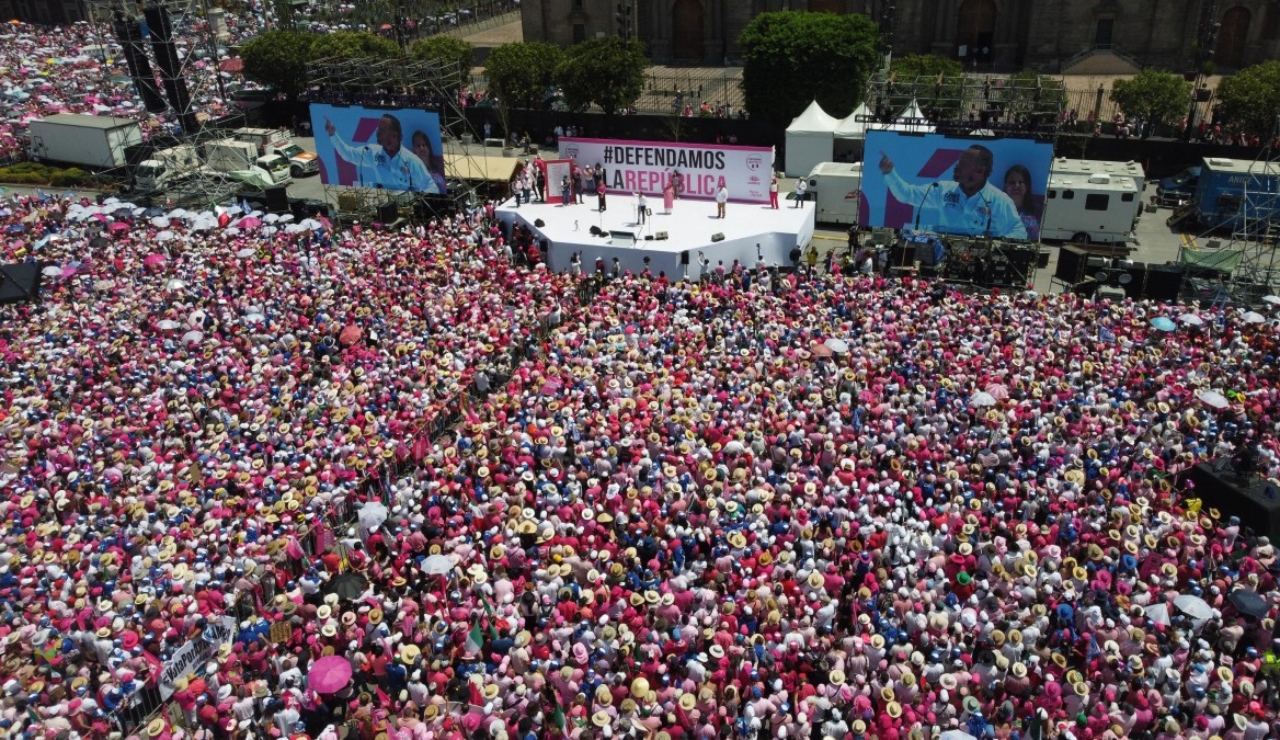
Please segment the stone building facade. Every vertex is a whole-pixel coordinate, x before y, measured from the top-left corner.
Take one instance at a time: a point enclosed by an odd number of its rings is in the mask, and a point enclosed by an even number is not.
[[[634,27],[657,64],[734,64],[742,58],[737,39],[753,17],[763,12],[787,9],[865,14],[880,21],[889,2],[893,5],[894,54],[932,53],[952,57],[982,68],[1002,70],[1029,68],[1058,73],[1091,53],[1102,51],[1129,61],[1133,66],[1155,66],[1183,72],[1192,69],[1203,16],[1220,22],[1214,61],[1221,72],[1280,57],[1280,3],[1275,0],[622,0],[631,9]],[[522,0],[523,38],[568,46],[576,42],[618,32],[618,0]]]

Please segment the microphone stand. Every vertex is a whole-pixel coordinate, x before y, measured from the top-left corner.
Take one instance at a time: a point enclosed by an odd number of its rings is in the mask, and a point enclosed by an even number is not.
[[[922,208],[929,196],[935,189],[939,187],[938,183],[935,181],[928,187],[918,203],[916,207],[916,215],[913,232],[918,232],[919,230]]]

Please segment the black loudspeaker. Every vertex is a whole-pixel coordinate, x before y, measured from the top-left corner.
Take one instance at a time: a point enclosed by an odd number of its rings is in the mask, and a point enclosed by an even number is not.
[[[0,305],[27,302],[37,299],[42,279],[41,271],[43,264],[36,262],[10,264],[0,265]]]
[[[1058,262],[1054,277],[1069,285],[1074,285],[1082,281],[1086,276],[1088,253],[1078,247],[1064,245],[1060,248]]]
[[[390,224],[397,220],[398,216],[398,210],[396,204],[392,201],[388,201],[378,206],[376,212],[377,221],[385,225]]]
[[[1195,492],[1203,501],[1205,512],[1210,508],[1218,508],[1224,517],[1237,516],[1257,533],[1274,539],[1280,536],[1280,491],[1266,479],[1255,474],[1241,475],[1229,459],[1220,458],[1211,462],[1202,463],[1189,470],[1188,475],[1196,484]]]
[[[645,235],[644,240],[647,241],[653,241],[654,237],[651,235]]]
[[[541,219],[535,219],[534,224],[535,227],[541,228],[545,226],[545,222]]]
[[[1134,263],[1116,268],[1120,274],[1118,280],[1128,299],[1140,300],[1144,294],[1147,277],[1147,267],[1145,263]]]
[[[128,18],[120,11],[114,13],[113,26],[117,41],[122,48],[130,76],[147,111],[154,114],[163,113],[167,107],[154,80],[154,75],[142,44],[141,29],[135,20]]]
[[[195,134],[199,128],[199,123],[191,104],[190,95],[184,78],[181,73],[181,61],[174,43],[172,23],[167,9],[163,6],[149,6],[144,9],[144,16],[151,35],[153,52],[162,74],[162,82],[171,107],[177,113],[183,131],[188,134]]]
[[[669,236],[668,232],[664,231],[660,231],[656,233],[655,238],[658,240],[668,240]]]
[[[1149,299],[1162,302],[1178,300],[1181,291],[1183,276],[1183,268],[1179,265],[1150,265],[1147,270],[1145,297]]]
[[[288,200],[287,192],[285,187],[268,188],[264,192],[264,204],[267,211],[281,214],[291,212],[291,207]]]
[[[711,240],[713,242],[719,242],[724,240],[726,238],[722,232],[719,232],[712,235]]]
[[[689,251],[683,251],[680,256],[680,265],[688,265],[690,262]]]
[[[593,225],[590,228],[590,232],[592,236],[601,236],[607,234],[597,226]]]

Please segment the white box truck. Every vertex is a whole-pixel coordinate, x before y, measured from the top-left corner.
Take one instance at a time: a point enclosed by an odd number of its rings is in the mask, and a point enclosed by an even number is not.
[[[292,181],[289,162],[278,154],[259,156],[255,144],[232,139],[219,139],[206,144],[206,165],[213,171],[228,173],[253,173],[256,179],[260,178],[264,186],[286,186]]]
[[[822,162],[815,165],[807,177],[808,191],[816,204],[816,220],[821,223],[848,224],[857,223],[859,216],[860,189],[863,163]]]
[[[1122,243],[1128,240],[1137,220],[1142,204],[1141,193],[1133,178],[1100,173],[1088,176],[1060,174],[1054,171],[1050,177],[1041,218],[1041,239],[1068,240],[1080,243]]]
[[[1051,173],[1055,175],[1072,175],[1088,177],[1097,174],[1104,174],[1120,177],[1127,177],[1133,180],[1140,193],[1144,190],[1146,181],[1145,172],[1141,164],[1133,161],[1081,160],[1083,159],[1055,158],[1051,168]]]
[[[110,169],[127,166],[126,148],[143,143],[142,131],[138,123],[131,119],[92,115],[60,113],[29,122],[29,154],[34,161],[68,164],[95,169]]]
[[[258,149],[258,155],[279,154],[289,161],[292,177],[297,178],[319,172],[319,160],[316,154],[305,150],[293,142],[287,130],[262,128],[240,128],[233,132],[238,140],[253,143]]]
[[[152,192],[161,190],[173,183],[200,172],[203,168],[197,149],[191,145],[181,145],[158,150],[137,165],[134,171],[134,183],[136,188],[143,192]]]

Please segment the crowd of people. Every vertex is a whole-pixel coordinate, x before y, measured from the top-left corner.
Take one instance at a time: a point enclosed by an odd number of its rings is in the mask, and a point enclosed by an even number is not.
[[[1093,303],[1069,296],[966,295],[929,283],[738,268],[700,285],[646,275],[584,276],[515,263],[485,209],[398,233],[316,223],[294,227],[231,208],[215,214],[157,213],[125,204],[10,198],[0,211],[6,261],[39,260],[47,277],[39,302],[3,308],[0,431],[1,728],[12,738],[409,738],[908,739],[954,731],[996,738],[1258,738],[1275,736],[1280,699],[1275,676],[1275,546],[1239,520],[1201,505],[1181,474],[1198,461],[1254,449],[1263,475],[1277,474],[1276,326],[1215,309],[1169,333],[1150,324],[1176,310],[1148,303]],[[209,643],[189,670],[165,678],[164,666],[230,616],[234,637]],[[161,687],[169,708],[136,725],[128,707]],[[349,667],[350,678],[331,683],[332,658]]]

